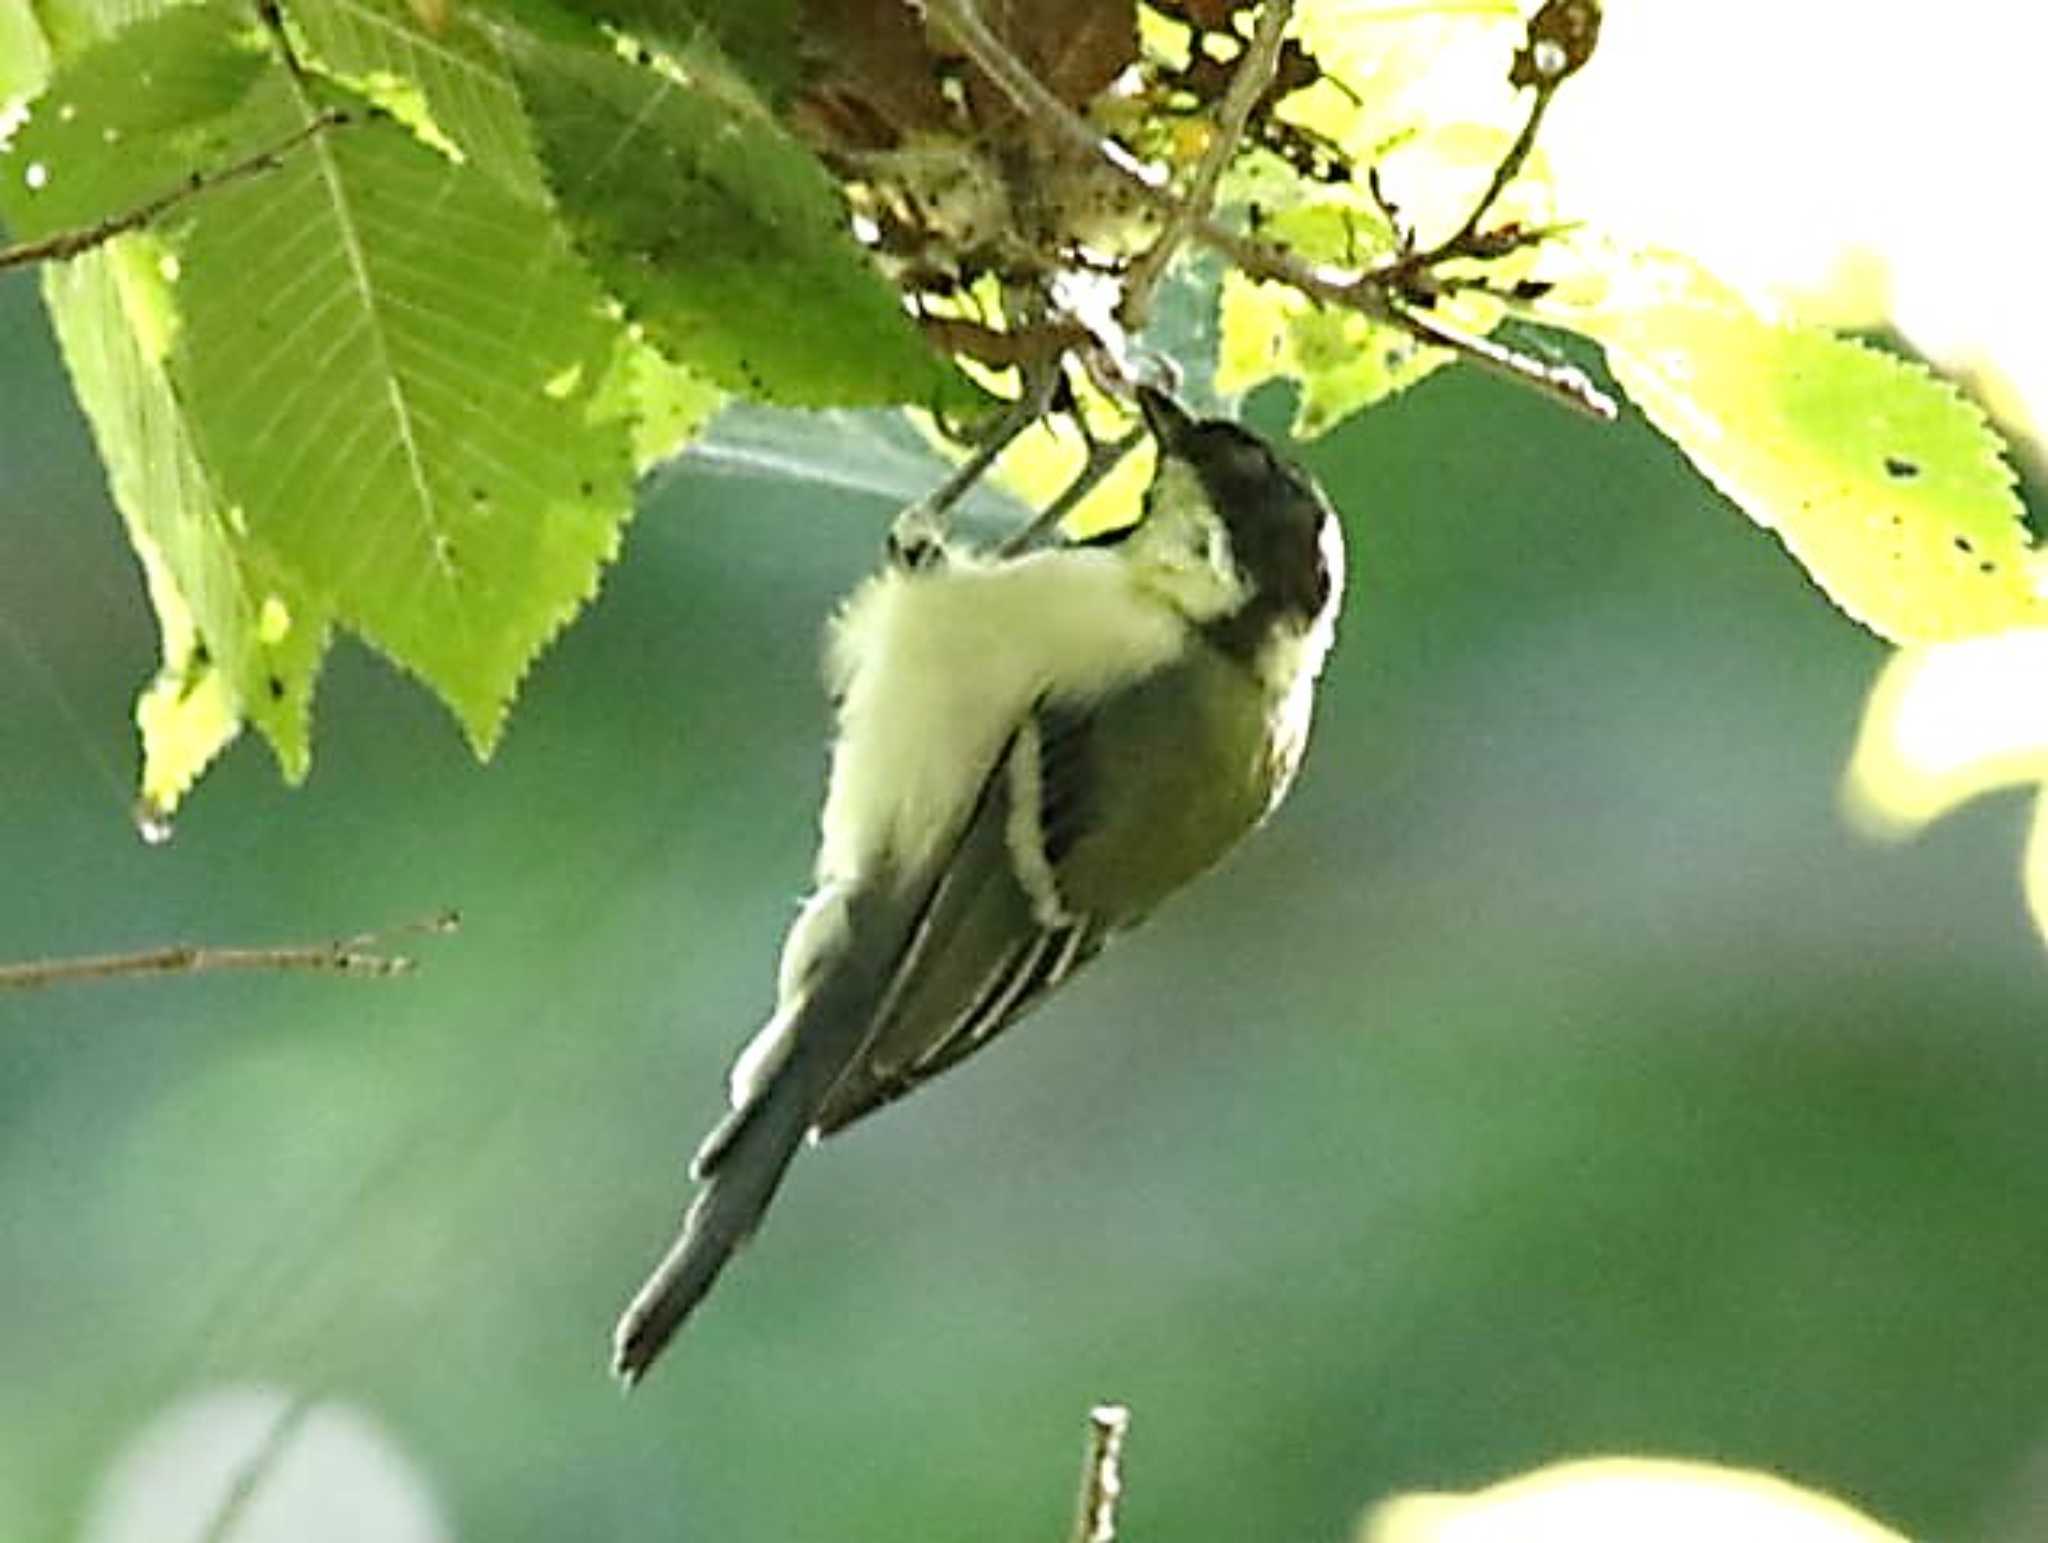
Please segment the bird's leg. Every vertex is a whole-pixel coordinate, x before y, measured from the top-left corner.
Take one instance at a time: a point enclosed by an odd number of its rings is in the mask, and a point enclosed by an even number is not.
[[[908,505],[895,517],[885,541],[885,558],[893,566],[906,571],[918,571],[944,562],[950,513],[954,506],[984,475],[1005,450],[1043,415],[1061,375],[1055,358],[1025,366],[1021,395],[1003,414],[975,450],[930,493]]]

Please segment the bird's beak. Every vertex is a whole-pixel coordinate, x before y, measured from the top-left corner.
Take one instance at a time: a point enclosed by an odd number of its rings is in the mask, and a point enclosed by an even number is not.
[[[1182,451],[1195,426],[1195,421],[1172,396],[1151,386],[1139,384],[1135,393],[1138,406],[1163,455]]]

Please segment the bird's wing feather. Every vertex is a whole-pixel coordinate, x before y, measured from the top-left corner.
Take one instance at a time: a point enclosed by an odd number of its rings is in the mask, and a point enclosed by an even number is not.
[[[871,1032],[821,1106],[815,1129],[827,1135],[903,1095],[992,1041],[1176,888],[1209,864],[1263,817],[1270,785],[1264,700],[1241,665],[1199,646],[1175,663],[1089,705],[1042,702],[1006,744],[936,884],[922,923],[924,945],[908,957]],[[1135,826],[1148,827],[1142,843],[1117,839]]]
[[[1090,715],[1041,706],[1004,746],[934,888],[923,919],[924,946],[905,965],[865,1044],[832,1089],[815,1122],[820,1134],[831,1133],[904,1094],[986,1044],[1098,952],[1108,933],[1098,920],[1051,904],[1044,885],[1056,883],[1050,854],[1060,846],[1045,818],[1065,819],[1078,802],[1063,773],[1079,767]]]

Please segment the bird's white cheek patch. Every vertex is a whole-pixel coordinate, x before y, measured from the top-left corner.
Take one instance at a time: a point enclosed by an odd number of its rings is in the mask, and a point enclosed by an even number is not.
[[[1129,539],[1130,562],[1141,583],[1194,623],[1205,622],[1234,611],[1248,598],[1248,584],[1235,562],[1227,531],[1208,503],[1207,494],[1195,473],[1179,461],[1168,461],[1160,470],[1150,512]]]

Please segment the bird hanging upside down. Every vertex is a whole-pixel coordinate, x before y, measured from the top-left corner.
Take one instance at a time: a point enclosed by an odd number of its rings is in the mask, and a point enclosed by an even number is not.
[[[690,1171],[701,1186],[678,1238],[628,1307],[615,1331],[614,1370],[630,1384],[645,1373],[760,1221],[804,1139],[832,1134],[976,1051],[1261,823],[1286,794],[1304,753],[1317,675],[1332,641],[1345,576],[1340,521],[1314,481],[1233,422],[1194,420],[1166,394],[1139,387],[1138,401],[1160,453],[1136,523],[1092,539],[1002,559],[946,550],[895,559],[854,593],[831,628],[828,670],[839,717],[814,888],[784,943],[775,1012],[738,1057],[730,1076],[731,1111],[700,1146]]]

